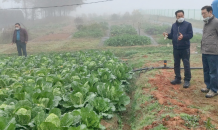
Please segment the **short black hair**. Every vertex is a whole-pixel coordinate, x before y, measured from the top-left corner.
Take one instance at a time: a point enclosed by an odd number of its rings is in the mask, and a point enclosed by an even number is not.
[[[184,11],[183,10],[179,10],[175,12],[176,17],[178,13],[182,12],[184,15]]]
[[[208,12],[212,11],[213,13],[213,9],[212,6],[206,6],[202,7],[201,11],[202,10],[206,9]]]
[[[15,25],[19,25],[20,27],[20,23],[16,23]]]

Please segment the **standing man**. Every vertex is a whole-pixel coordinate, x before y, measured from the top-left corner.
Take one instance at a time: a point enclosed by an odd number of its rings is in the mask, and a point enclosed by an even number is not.
[[[15,42],[17,46],[18,55],[20,56],[24,55],[26,58],[27,54],[26,49],[26,45],[28,41],[28,35],[26,30],[22,28],[21,27],[19,23],[16,23],[15,26],[15,30],[13,35],[12,44],[12,46]],[[23,55],[22,53],[23,50]]]
[[[184,83],[183,87],[185,88],[189,88],[190,84],[191,77],[190,62],[190,40],[193,36],[193,31],[191,23],[185,21],[184,16],[184,12],[183,10],[179,10],[175,12],[175,13],[177,20],[172,26],[171,31],[169,34],[164,32],[163,34],[164,36],[168,36],[168,39],[172,39],[173,46],[174,64],[175,79],[172,82],[171,80],[171,84],[175,85],[177,84],[181,84],[181,80],[180,67],[180,62],[182,58],[182,60],[184,65],[185,75],[184,73],[185,78],[184,79]]]
[[[206,98],[211,98],[217,95],[218,85],[218,19],[214,17],[213,12],[213,10],[211,6],[204,6],[201,10],[204,21],[205,22],[203,31],[203,35],[201,45],[202,58],[204,75],[204,81],[206,85],[206,88],[202,88],[201,90],[202,92],[207,93],[206,96]]]

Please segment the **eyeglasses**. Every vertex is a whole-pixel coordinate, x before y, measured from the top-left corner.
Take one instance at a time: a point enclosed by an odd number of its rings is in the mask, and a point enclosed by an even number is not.
[[[202,16],[208,14],[208,12],[202,12]]]

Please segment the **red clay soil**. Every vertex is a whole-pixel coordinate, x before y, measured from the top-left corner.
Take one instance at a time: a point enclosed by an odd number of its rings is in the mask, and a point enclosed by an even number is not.
[[[66,40],[68,38],[70,38],[68,37],[72,34],[66,33],[61,33],[57,34],[51,34],[44,36],[38,38],[33,40],[34,42],[49,41],[53,41]]]
[[[101,120],[101,124],[107,128],[113,127],[111,126],[113,125],[109,123],[104,120]]]
[[[101,125],[103,125],[106,129],[107,130],[114,130],[119,128],[119,125],[118,120],[119,120],[117,116],[115,116],[110,120],[106,120],[102,119],[101,121]],[[130,129],[124,129],[127,130],[132,130]],[[127,126],[124,128],[129,128]]]
[[[199,123],[201,127],[196,129],[202,130],[206,129],[202,126],[205,126],[204,123],[208,118],[209,116],[212,120],[212,123],[217,125],[218,124],[218,120],[217,119],[218,115],[217,110],[212,111],[208,114],[203,114],[200,110],[193,108],[188,107],[191,105],[200,107],[203,106],[201,102],[205,102],[214,104],[214,106],[218,106],[217,102],[217,96],[213,99],[206,99],[199,91],[199,95],[194,95],[195,91],[199,89],[195,87],[197,86],[193,84],[189,89],[185,89],[180,85],[172,85],[170,84],[170,80],[174,78],[174,74],[173,70],[161,70],[161,72],[154,77],[149,79],[149,83],[151,84],[151,87],[156,87],[158,91],[153,91],[152,94],[158,101],[161,105],[168,106],[175,106],[177,107],[173,110],[175,114],[185,113],[191,115],[199,115],[200,119]],[[179,117],[170,117],[168,116],[162,120],[161,124],[162,124],[170,130],[176,130],[176,126],[181,128],[188,129],[184,124],[185,124],[184,120],[183,120]],[[148,130],[158,125],[158,124],[159,123],[155,122],[153,124],[143,128],[145,129],[143,130]],[[160,114],[164,111],[163,110],[158,113]],[[195,81],[196,83],[196,79],[194,79]]]

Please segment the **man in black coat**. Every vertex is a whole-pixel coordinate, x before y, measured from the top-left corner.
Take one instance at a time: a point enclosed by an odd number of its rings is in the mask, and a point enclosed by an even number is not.
[[[185,21],[184,16],[184,12],[183,10],[179,10],[175,12],[175,13],[177,20],[172,26],[171,31],[170,33],[163,33],[164,36],[168,36],[168,39],[172,39],[173,46],[174,64],[175,79],[172,82],[171,80],[171,84],[175,85],[177,84],[181,84],[181,80],[180,67],[180,61],[182,60],[184,65],[185,75],[183,88],[189,88],[190,84],[191,77],[190,62],[190,40],[193,36],[193,31],[191,23]]]

